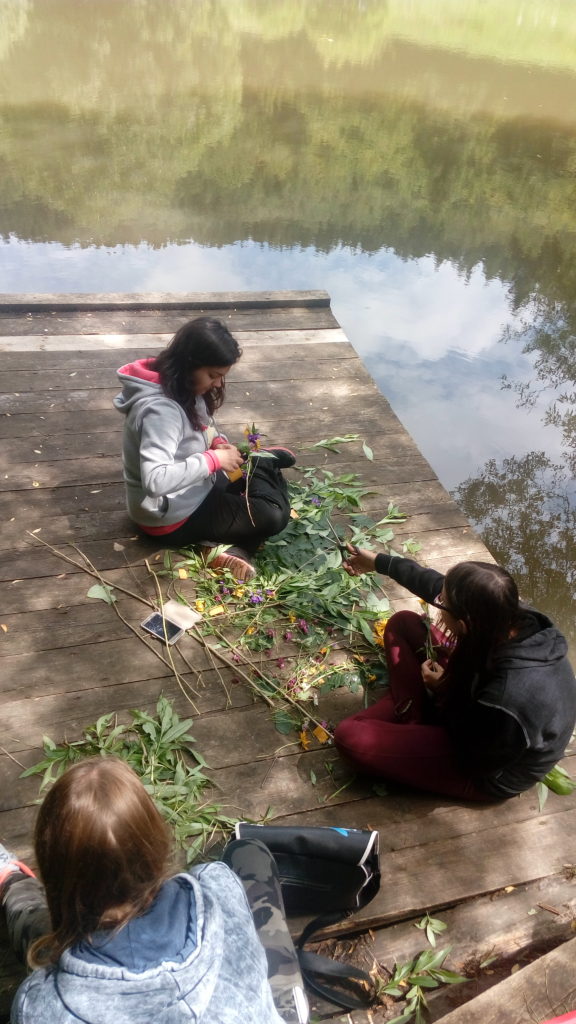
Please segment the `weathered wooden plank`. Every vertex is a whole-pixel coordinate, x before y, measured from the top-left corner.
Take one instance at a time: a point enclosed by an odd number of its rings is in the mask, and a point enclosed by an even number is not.
[[[118,389],[111,376],[110,388],[82,389],[6,393],[0,396],[0,413],[14,414],[31,412],[42,413],[84,409],[110,408]],[[316,420],[319,403],[324,403],[325,411],[329,411],[330,403],[353,397],[362,396],[362,405],[365,411],[369,403],[377,409],[385,407],[386,401],[378,392],[376,386],[367,384],[359,369],[344,379],[326,380],[299,380],[297,386],[300,415],[305,415],[308,408],[312,409]],[[288,415],[294,407],[296,385],[293,389],[288,387],[286,381],[264,380],[249,383],[231,383],[227,391],[226,412],[228,419],[250,419],[254,417],[254,409],[273,401],[276,416]]]
[[[47,369],[85,369],[89,367],[109,366],[113,369],[122,364],[146,355],[151,356],[170,342],[172,334],[151,333],[147,334],[123,334],[61,335],[54,337],[49,334],[0,337],[0,347],[3,368],[16,371],[38,369],[39,362]],[[313,329],[241,331],[234,332],[246,358],[255,349],[282,351],[288,346],[298,349],[302,356],[302,346],[320,345],[324,346],[325,358],[346,358],[346,350],[350,348],[350,344],[343,330],[337,327]]]
[[[65,647],[74,647],[86,644],[123,639],[129,634],[128,628],[113,608],[101,600],[88,598],[86,594],[95,581],[91,578],[86,578],[84,601],[74,605],[67,604],[41,611],[18,613],[3,608],[2,621],[7,630],[0,633],[0,658],[15,655],[23,655]],[[124,618],[137,628],[151,609],[137,600],[120,595],[115,605]]]
[[[268,438],[287,437],[293,443],[300,438],[310,442],[341,433],[343,417],[350,410],[355,433],[375,432],[379,434],[398,429],[398,420],[389,407],[379,405],[379,410],[370,402],[366,408],[358,408],[357,398],[344,400],[337,409],[326,406],[316,411],[312,428],[310,413],[306,411],[299,412],[297,407],[285,413],[283,418],[277,417],[275,405],[269,404],[262,407],[258,416],[230,414],[226,404],[217,414],[218,425],[228,433],[231,438],[240,437],[247,422],[257,418],[259,428]],[[26,413],[21,411],[0,413],[0,438],[47,436],[63,432],[108,432],[118,434],[122,429],[122,419],[112,405],[113,392],[105,392],[109,399],[103,404],[98,393],[91,395],[90,406],[76,402],[76,407],[61,406],[58,393],[52,392],[47,409]],[[254,406],[246,405],[248,413],[254,413]],[[313,453],[308,453],[305,460],[312,458]]]
[[[40,584],[36,579],[22,579],[17,583],[0,582],[0,606],[3,614],[30,614],[34,612],[86,603],[86,592],[95,580],[61,561],[54,561],[54,566],[59,565],[60,572],[56,575],[43,578]],[[126,569],[112,570],[105,575],[112,586],[124,586],[146,599],[155,600],[155,586],[145,566],[141,565]]]
[[[0,701],[3,705],[21,699],[30,699],[51,694],[69,694],[79,690],[105,686],[112,687],[120,681],[128,682],[164,677],[170,679],[172,675],[170,667],[166,665],[139,639],[131,635],[121,639],[22,655],[8,656],[2,659],[3,686]],[[205,653],[188,638],[183,638],[180,642],[184,651],[193,652],[195,668],[199,670],[211,670],[211,664]],[[183,665],[183,674],[191,675]],[[195,687],[194,676],[188,681]],[[163,652],[158,643],[158,652]]]
[[[386,878],[393,880],[393,885],[384,885],[375,900],[347,923],[346,930],[359,931],[378,926],[393,920],[422,916],[427,911],[501,889],[505,886],[523,883],[561,872],[564,863],[570,862],[576,830],[576,809],[572,808],[547,816],[531,815],[527,820],[501,824],[496,828],[457,836],[449,835],[436,841],[422,843],[423,832],[419,844],[387,852],[385,859]],[[380,816],[379,804],[375,799],[346,805],[346,818],[339,823],[352,827],[377,827]],[[317,811],[298,815],[298,824],[334,824],[333,812],[320,807]],[[294,815],[278,819],[278,823],[295,824]],[[486,806],[484,812],[489,819],[494,811],[494,806]],[[428,830],[428,821],[420,827]],[[384,822],[384,836],[388,830]]]
[[[24,316],[8,315],[0,317],[0,334],[21,336],[48,333],[53,336],[61,335],[155,333],[172,335],[182,325],[191,319],[190,310],[162,310],[136,310],[80,312],[59,311],[57,315],[38,313]],[[325,306],[281,306],[261,309],[253,307],[233,309],[222,307],[202,307],[194,310],[194,317],[206,314],[221,319],[232,332],[241,331],[311,329],[327,329],[339,326],[330,309]]]
[[[28,522],[30,515],[46,516],[71,515],[89,511],[97,506],[98,514],[125,510],[125,488],[121,479],[114,482],[103,484],[97,489],[89,485],[71,486],[57,486],[53,488],[34,488],[26,490],[0,492],[0,517],[5,527],[12,517],[17,517],[23,522]]]
[[[273,307],[312,306],[330,306],[330,298],[328,292],[324,290],[269,290],[255,292],[243,291],[201,292],[185,293],[163,292],[131,293],[47,293],[3,294],[0,300],[0,317],[13,312],[27,317],[36,312],[44,312],[56,317],[63,311],[80,311],[103,310],[117,311],[130,310],[147,310],[156,311],[160,309],[193,310],[223,308],[235,310],[239,308],[262,309]]]
[[[125,507],[124,483],[118,480],[93,489],[92,485],[64,486],[0,492],[0,518],[6,525],[12,516],[23,516],[27,513],[63,515],[72,515],[89,510],[97,504],[99,512],[123,511]],[[364,509],[380,519],[385,514],[390,501],[409,517],[404,524],[397,524],[394,529],[397,534],[418,531],[422,524],[427,523],[422,528],[438,528],[442,526],[465,525],[465,518],[448,494],[437,481],[417,481],[394,487],[374,486],[363,502]],[[338,473],[340,467],[335,463],[330,467]],[[305,453],[301,459],[307,462]]]
[[[233,385],[244,385],[259,381],[298,381],[298,386],[304,380],[363,379],[371,392],[375,386],[351,348],[346,359],[322,358],[313,358],[306,348],[306,358],[301,357],[302,350],[295,346],[286,346],[287,351],[275,352],[273,360],[262,358],[259,350],[252,350],[252,356],[257,351],[258,359],[245,356],[231,369],[227,381],[228,394],[232,393]],[[118,387],[116,372],[118,368],[118,357],[112,365],[74,369],[55,369],[7,370],[0,373],[0,394],[8,394],[30,392],[76,391],[85,388],[96,391],[103,388]],[[312,352],[317,356],[317,349]]]
[[[29,546],[13,552],[4,551],[0,560],[0,579],[17,586],[19,580],[57,576],[63,572],[69,573],[82,570],[76,570],[57,556],[31,540]],[[163,549],[161,544],[151,538],[145,539],[137,535],[122,538],[123,550],[115,550],[113,540],[108,540],[83,543],[82,550],[99,570],[118,569],[141,562],[144,558],[153,559],[155,554]],[[78,552],[62,543],[58,547],[66,554],[78,561]]]
[[[80,460],[71,459],[52,462],[36,462],[6,467],[0,476],[0,491],[13,491],[21,488],[71,486],[92,484],[96,486],[118,481],[121,477],[121,466],[119,457],[101,455]],[[378,462],[370,463],[361,476],[367,486],[385,486],[413,481],[429,481],[434,479],[434,472],[424,458],[415,450],[410,451],[410,439],[405,435],[398,435],[400,452],[394,447],[389,457]],[[339,472],[357,472],[358,462],[339,464]],[[324,465],[330,465],[328,460],[322,458]]]
[[[60,741],[65,736],[72,739],[78,738],[83,729],[103,714],[124,712],[136,708],[152,711],[162,694],[170,698],[181,715],[196,718],[196,714],[209,715],[212,711],[223,713],[227,705],[252,707],[254,695],[241,684],[232,682],[233,676],[227,669],[219,673],[211,669],[203,673],[201,683],[192,673],[183,673],[182,677],[190,686],[190,700],[182,695],[177,683],[167,668],[164,676],[162,663],[156,659],[129,666],[120,647],[126,641],[113,641],[109,644],[92,645],[102,649],[94,659],[87,655],[86,648],[67,648],[60,651],[46,652],[41,657],[32,655],[20,656],[27,668],[45,662],[53,669],[61,670],[69,657],[70,669],[67,676],[50,686],[46,671],[40,674],[38,681],[27,691],[24,685],[18,690],[13,688],[6,695],[2,694],[3,749],[18,757],[18,751],[40,746],[45,733]],[[110,661],[120,652],[121,660],[115,664]],[[106,646],[109,665],[106,673]]]
[[[553,876],[538,880],[528,885],[510,886],[484,897],[462,903],[441,911],[441,919],[446,925],[446,936],[452,947],[449,965],[460,972],[469,958],[473,958],[479,963],[490,958],[504,958],[508,962],[528,951],[549,942],[555,944],[573,937],[572,921],[576,914],[576,889],[573,881],[561,876]],[[423,935],[414,926],[414,921],[405,921],[373,932],[369,948],[372,955],[390,969],[394,961],[403,962],[410,960],[423,948]],[[471,998],[475,993],[469,988],[466,998]]]
[[[8,471],[15,465],[37,464],[55,461],[59,459],[79,461],[93,457],[114,455],[120,463],[121,441],[120,432],[110,433],[106,432],[84,433],[78,435],[60,431],[45,438],[14,438],[9,445],[3,446],[0,455],[0,472]],[[375,462],[386,460],[401,453],[419,454],[415,444],[391,415],[387,433],[376,433],[370,439]],[[338,463],[355,456],[355,448],[361,458],[360,442],[348,451],[348,446],[342,446],[345,450],[338,458],[324,450],[308,450],[300,448],[299,439],[295,436],[290,439],[301,461],[308,465],[329,464],[331,469],[337,468]],[[306,429],[305,424],[300,423],[301,433]]]
[[[576,951],[576,937],[538,959],[485,992],[441,1018],[442,1024],[525,1024],[555,1017],[565,1013],[576,1005],[576,985],[573,968]]]

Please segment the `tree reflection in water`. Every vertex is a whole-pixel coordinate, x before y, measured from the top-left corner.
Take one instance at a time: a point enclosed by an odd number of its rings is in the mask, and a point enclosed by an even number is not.
[[[535,356],[533,381],[513,381],[503,378],[503,386],[512,389],[518,395],[518,405],[530,408],[544,395],[547,401],[544,419],[545,425],[552,425],[560,430],[567,461],[572,475],[576,475],[576,307],[563,303],[540,300],[533,304],[532,322],[527,323],[520,331],[508,332],[508,337],[515,333],[524,343],[522,352]]]
[[[576,647],[576,491],[575,482],[564,467],[554,463],[542,452],[532,452],[522,457],[511,457],[501,461],[489,460],[477,476],[468,478],[455,489],[454,496],[468,517],[479,526],[484,541],[496,559],[514,574],[523,597],[556,620],[560,619],[572,648]]]

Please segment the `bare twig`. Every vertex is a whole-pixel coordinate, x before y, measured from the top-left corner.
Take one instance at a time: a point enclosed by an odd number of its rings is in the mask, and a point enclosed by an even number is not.
[[[0,750],[3,753],[15,763],[23,769],[25,769],[25,766],[13,756],[10,752],[0,745]]]

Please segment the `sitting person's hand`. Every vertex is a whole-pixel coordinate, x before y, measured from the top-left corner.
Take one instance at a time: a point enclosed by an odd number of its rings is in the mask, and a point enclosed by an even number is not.
[[[365,549],[360,549],[347,542],[346,547],[349,554],[343,562],[343,567],[348,574],[352,576],[358,576],[364,573],[375,571],[375,553],[369,551]]]
[[[241,467],[244,463],[244,458],[237,448],[233,444],[220,445],[215,451],[221,469],[227,472],[231,472]]]
[[[426,687],[433,689],[441,683],[445,674],[445,670],[436,662],[428,659],[421,665],[422,678]]]

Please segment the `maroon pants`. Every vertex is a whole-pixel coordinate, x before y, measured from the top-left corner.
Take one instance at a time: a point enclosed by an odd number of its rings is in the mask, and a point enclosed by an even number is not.
[[[495,799],[482,789],[460,768],[447,730],[435,721],[435,709],[422,680],[421,666],[426,657],[424,646],[427,631],[423,620],[417,613],[402,611],[393,615],[387,623],[384,639],[389,675],[390,690],[385,697],[367,709],[342,721],[335,731],[335,744],[340,753],[361,773],[392,780],[425,790],[465,800],[486,801]],[[436,655],[441,666],[447,662],[449,649],[441,646]],[[435,646],[445,641],[440,631],[432,627]]]

